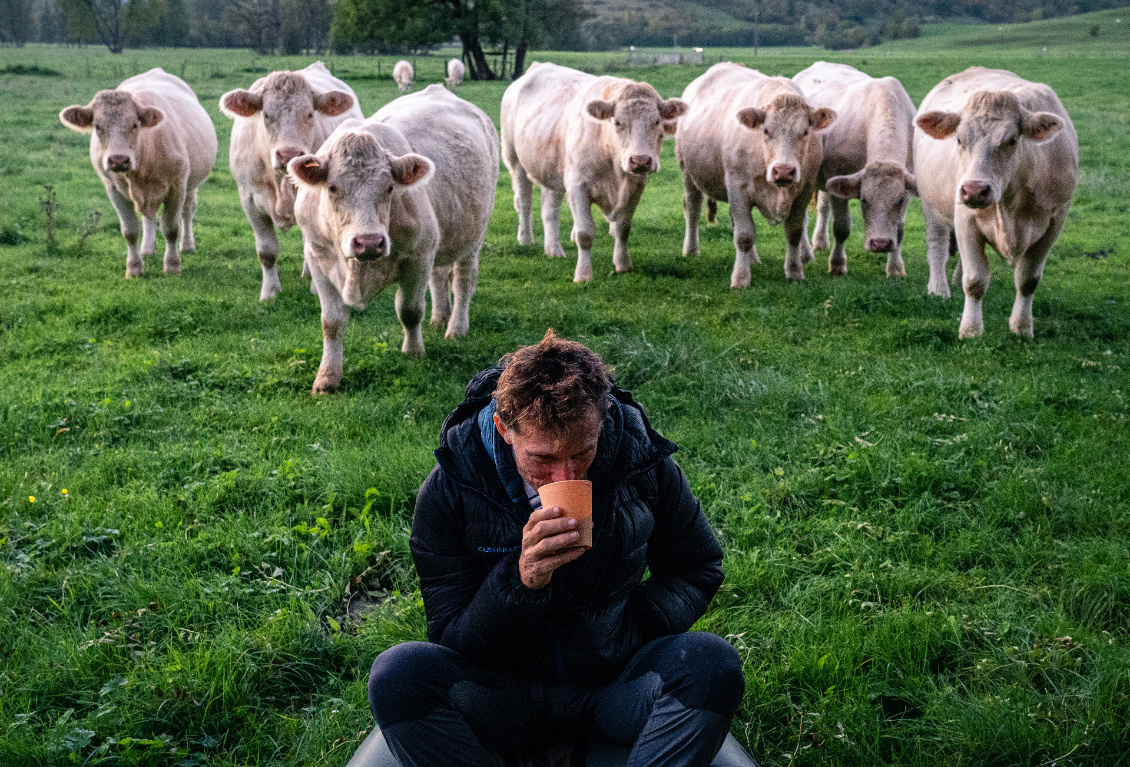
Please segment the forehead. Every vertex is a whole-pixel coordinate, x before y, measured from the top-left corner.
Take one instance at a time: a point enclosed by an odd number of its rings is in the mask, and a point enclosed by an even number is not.
[[[583,418],[564,427],[551,427],[530,423],[524,424],[515,431],[522,445],[528,452],[545,453],[557,453],[561,452],[574,453],[591,447],[599,439],[602,423],[596,413],[590,413],[588,417]]]
[[[1020,104],[1012,93],[988,93],[983,92],[972,95],[963,111],[959,129],[968,135],[984,136],[994,139],[1004,140],[1019,127],[1021,118]]]
[[[345,133],[338,141],[331,154],[331,172],[342,177],[368,177],[379,173],[391,174],[389,155],[372,136],[366,133]]]
[[[290,72],[275,72],[268,76],[261,92],[265,107],[283,107],[292,102],[303,103],[312,103],[314,94],[312,89],[304,77]]]
[[[872,195],[882,193],[888,190],[901,194],[905,185],[902,169],[896,166],[878,163],[867,166],[862,181],[862,190]]]
[[[134,119],[137,115],[137,107],[130,94],[125,92],[113,90],[108,90],[97,93],[93,102],[93,107],[96,117],[105,120],[125,120]]]
[[[773,99],[765,109],[766,115],[766,123],[777,125],[795,125],[803,124],[807,127],[809,119],[809,108],[806,102],[800,97],[787,94],[783,94]]]

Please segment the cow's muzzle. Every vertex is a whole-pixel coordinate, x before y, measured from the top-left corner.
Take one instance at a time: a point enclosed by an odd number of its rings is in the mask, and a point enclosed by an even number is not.
[[[274,156],[274,163],[276,169],[285,171],[289,161],[306,153],[302,150],[290,147],[275,149]]]
[[[644,174],[653,172],[653,161],[651,157],[647,155],[634,155],[629,158],[628,163],[630,172],[637,174]]]
[[[388,236],[382,234],[355,235],[351,240],[351,251],[353,256],[362,261],[373,261],[388,254],[389,246]]]
[[[770,170],[770,178],[771,182],[779,186],[784,186],[798,182],[799,174],[797,167],[791,164],[774,164]]]
[[[121,154],[114,154],[106,157],[105,166],[111,172],[129,172],[132,168],[131,158],[127,155]]]
[[[968,207],[975,209],[985,208],[993,203],[992,194],[992,189],[990,185],[979,181],[972,181],[962,183],[959,189],[959,198],[962,203]]]
[[[893,239],[887,238],[867,238],[865,246],[869,252],[878,253],[889,253],[893,251],[895,247],[895,243]]]

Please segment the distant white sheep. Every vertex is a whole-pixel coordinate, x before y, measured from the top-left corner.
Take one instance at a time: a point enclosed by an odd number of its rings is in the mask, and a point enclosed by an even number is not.
[[[466,72],[464,63],[459,59],[452,58],[447,64],[447,76],[444,80],[449,87],[461,84]]]
[[[401,92],[407,92],[414,82],[414,69],[411,63],[406,60],[400,60],[395,64],[393,72],[393,78]]]

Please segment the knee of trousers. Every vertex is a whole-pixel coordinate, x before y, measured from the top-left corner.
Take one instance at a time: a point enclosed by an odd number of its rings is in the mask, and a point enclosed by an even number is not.
[[[667,692],[673,695],[686,707],[731,716],[736,712],[744,693],[744,678],[740,656],[730,644],[717,635],[706,632],[691,632],[675,636],[665,649],[660,665],[664,667],[660,671]]]
[[[373,662],[368,681],[368,696],[373,717],[382,729],[407,721],[422,719],[438,706],[443,704],[446,698],[436,677],[435,671],[446,666],[445,648],[428,642],[406,642],[382,652]]]

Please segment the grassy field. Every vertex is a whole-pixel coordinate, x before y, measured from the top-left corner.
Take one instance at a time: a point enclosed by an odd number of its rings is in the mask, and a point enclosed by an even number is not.
[[[598,350],[670,439],[725,547],[727,580],[699,626],[727,637],[744,655],[748,690],[733,731],[766,765],[1109,765],[1130,763],[1130,258],[1129,9],[1013,27],[928,27],[922,39],[840,54],[812,49],[707,52],[789,76],[820,57],[899,77],[917,103],[941,77],[974,64],[1005,67],[1056,88],[1080,132],[1082,170],[1073,208],[1035,298],[1035,339],[1020,341],[1006,330],[1013,294],[1011,271],[994,256],[982,339],[957,342],[961,299],[928,298],[921,208],[912,204],[904,249],[908,279],[887,281],[882,257],[862,252],[858,207],[846,278],[829,278],[820,255],[802,284],[784,282],[782,230],[759,225],[760,265],[747,291],[728,289],[733,250],[728,222],[704,231],[700,260],[682,258],[681,184],[669,141],[634,221],[632,274],[611,275],[611,238],[598,230],[592,284],[572,284],[573,264],[518,245],[508,175],[502,174],[467,338],[450,342],[426,328],[427,358],[403,359],[391,291],[354,317],[345,337],[346,373],[341,394],[315,399],[309,393],[321,350],[317,301],[300,278],[300,232],[282,237],[282,295],[259,303],[260,271],[226,159],[230,122],[218,112],[218,96],[272,68],[301,68],[311,59],[260,59],[245,51],[0,49],[0,420],[0,764],[342,765],[371,725],[364,684],[372,657],[396,642],[424,637],[423,612],[407,547],[414,493],[431,466],[439,425],[473,374],[551,327]],[[125,248],[114,213],[87,159],[87,140],[59,124],[58,110],[157,64],[185,76],[218,125],[222,156],[200,195],[196,253],[185,256],[184,274],[123,280]],[[651,80],[664,96],[677,95],[702,67],[622,70],[622,54],[541,54],[531,57]],[[367,114],[396,96],[388,60],[336,57],[332,67],[355,88]],[[496,118],[504,83],[467,83],[458,91]],[[419,84],[442,79],[442,58],[417,60]],[[43,201],[54,195],[54,245],[48,243]]]

